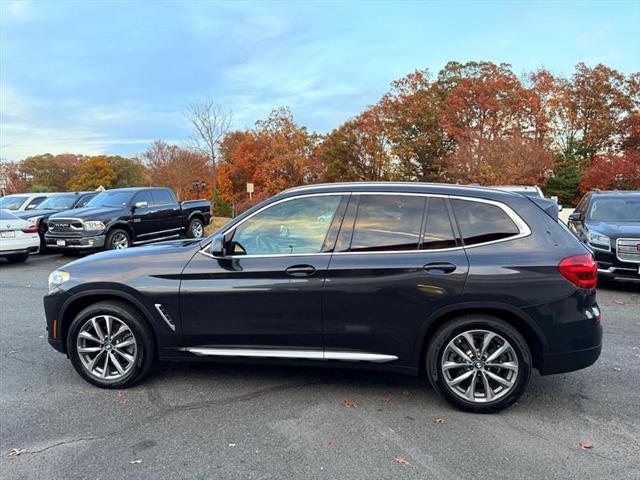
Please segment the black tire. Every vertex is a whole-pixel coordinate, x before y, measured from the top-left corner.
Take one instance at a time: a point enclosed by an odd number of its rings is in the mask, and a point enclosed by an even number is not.
[[[88,382],[102,388],[117,389],[129,387],[140,381],[149,374],[155,361],[156,349],[154,336],[144,319],[140,316],[139,312],[126,303],[115,301],[102,301],[89,306],[82,310],[75,318],[70,325],[66,341],[67,352],[73,366],[80,376]],[[77,339],[83,325],[90,319],[103,315],[109,315],[115,317],[126,325],[134,335],[136,343],[136,359],[131,369],[123,376],[113,380],[100,378],[90,373],[81,360],[77,348]]]
[[[432,337],[428,345],[426,353],[426,369],[429,380],[435,390],[451,404],[465,411],[477,413],[491,413],[509,407],[519,399],[525,390],[530,379],[532,367],[532,360],[530,350],[525,340],[519,332],[508,323],[498,318],[488,315],[475,314],[465,316],[452,320],[441,327]],[[511,345],[518,361],[518,370],[511,390],[507,392],[496,400],[482,403],[463,399],[447,384],[442,366],[442,361],[447,345],[459,335],[470,330],[483,330],[499,335]]]
[[[19,254],[15,254],[9,255],[5,258],[11,263],[21,263],[26,262],[29,256],[29,253],[21,253]]]
[[[204,234],[204,224],[202,220],[198,218],[192,218],[189,223],[187,229],[187,238],[202,238]],[[199,234],[196,232],[200,232]]]
[[[122,238],[126,238],[127,246],[123,248],[129,248],[131,245],[131,237],[128,232],[122,229],[117,228],[110,231],[107,235],[105,243],[105,250],[113,250],[118,248],[115,244],[117,239]]]

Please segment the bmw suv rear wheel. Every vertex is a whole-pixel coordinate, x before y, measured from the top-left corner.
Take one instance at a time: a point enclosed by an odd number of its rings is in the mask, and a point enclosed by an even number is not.
[[[443,326],[434,336],[428,347],[426,360],[428,377],[435,389],[452,404],[464,410],[476,412],[493,412],[510,406],[522,395],[528,383],[531,373],[531,355],[526,342],[517,330],[505,321],[491,316],[481,315],[469,315],[455,320]]]

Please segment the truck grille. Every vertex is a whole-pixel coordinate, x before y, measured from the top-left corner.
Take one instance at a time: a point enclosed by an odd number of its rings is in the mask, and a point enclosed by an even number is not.
[[[48,231],[52,233],[77,233],[83,230],[83,225],[81,221],[74,219],[61,219],[51,220],[51,218],[48,222]]]
[[[640,263],[640,238],[634,239],[625,238],[621,238],[616,240],[616,252],[617,258],[621,261],[627,262]]]

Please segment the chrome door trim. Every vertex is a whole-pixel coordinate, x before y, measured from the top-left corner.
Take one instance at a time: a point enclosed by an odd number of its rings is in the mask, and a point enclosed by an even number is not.
[[[175,332],[176,328],[172,321],[168,318],[162,310],[163,305],[157,302],[154,306],[162,318],[171,330]]]
[[[174,228],[165,230],[147,233],[138,235],[138,237],[142,237],[151,235],[155,235],[164,233],[176,231],[181,230],[184,228],[182,227],[177,227],[179,228]]]
[[[155,238],[147,240],[139,241],[132,242],[133,245],[138,245],[166,240],[177,238],[181,237],[180,236],[179,234],[174,234],[176,235],[172,235],[163,237]]]
[[[331,361],[331,360],[344,361],[361,361],[379,363],[383,363],[397,360],[398,356],[363,352],[348,352],[329,350],[305,350],[283,349],[235,348],[211,347],[186,347],[181,350],[200,356],[240,357],[249,358],[286,358]]]

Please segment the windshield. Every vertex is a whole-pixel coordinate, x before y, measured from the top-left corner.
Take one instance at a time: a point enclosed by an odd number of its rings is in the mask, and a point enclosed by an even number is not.
[[[68,209],[72,208],[75,201],[78,195],[55,195],[50,197],[38,206],[40,209],[51,210],[55,210]]]
[[[598,199],[593,202],[590,212],[589,218],[594,221],[613,222],[629,222],[640,223],[640,199],[639,197],[625,199],[621,198]]]
[[[87,203],[87,207],[121,207],[129,204],[134,193],[133,191],[106,191],[100,193]]]
[[[10,210],[16,210],[20,208],[20,206],[29,198],[26,196],[4,196],[0,201],[0,208]]]

